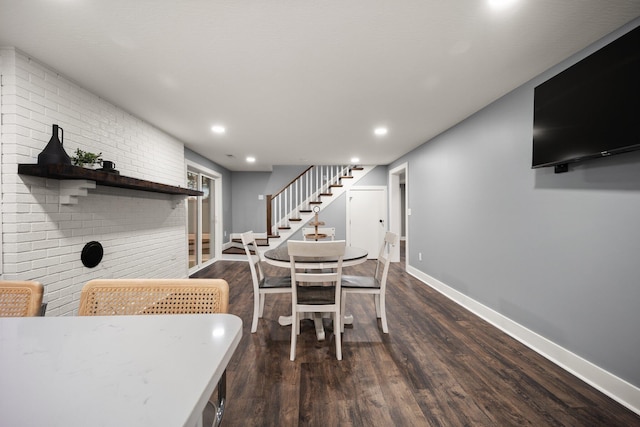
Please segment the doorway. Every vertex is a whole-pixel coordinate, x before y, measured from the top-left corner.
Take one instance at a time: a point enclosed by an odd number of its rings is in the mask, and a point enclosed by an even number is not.
[[[212,263],[221,256],[221,246],[222,242],[220,237],[221,217],[221,176],[213,171],[199,168],[195,165],[187,164],[187,178],[188,188],[203,192],[203,196],[190,196],[187,200],[187,228],[188,250],[188,266],[190,274]]]
[[[408,164],[404,163],[389,171],[389,203],[390,207],[389,230],[399,235],[405,250],[405,263],[409,258],[408,254],[409,248],[409,232],[408,227],[409,223],[408,218],[410,211],[408,207],[408,191],[409,187],[408,178]],[[400,245],[396,245],[392,250],[391,255],[391,262],[400,262]]]

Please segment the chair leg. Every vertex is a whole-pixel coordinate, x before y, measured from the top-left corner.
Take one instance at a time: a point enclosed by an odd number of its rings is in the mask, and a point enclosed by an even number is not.
[[[260,312],[260,301],[261,295],[257,294],[259,295],[254,295],[254,306],[252,324],[251,329],[251,333],[255,333],[257,330],[258,318],[261,317]]]
[[[336,354],[337,360],[342,360],[342,356],[341,339],[342,334],[338,331],[340,331],[340,325],[342,324],[341,319],[341,315],[340,311],[336,311],[334,314],[334,330],[336,330],[339,332],[333,334],[336,341]],[[337,327],[335,326],[338,325]]]
[[[374,294],[374,299],[375,303],[376,313],[377,318],[380,318],[381,316],[380,296],[379,294],[378,294]]]
[[[265,294],[260,293],[260,299],[259,297],[260,302],[259,313],[259,317],[262,318],[263,316],[265,301]]]
[[[386,311],[386,299],[384,294],[382,294],[377,297],[379,297],[379,301],[381,316],[381,320],[383,333],[388,333],[388,329]]]
[[[297,334],[299,333],[297,325],[299,322],[299,320],[296,312],[294,311],[292,314],[291,343],[290,356],[290,360],[293,361],[295,360],[296,344],[297,338]]]
[[[346,295],[347,293],[343,291],[341,295],[341,313],[343,313],[341,317],[340,326],[340,332],[344,334],[344,317],[346,302]]]

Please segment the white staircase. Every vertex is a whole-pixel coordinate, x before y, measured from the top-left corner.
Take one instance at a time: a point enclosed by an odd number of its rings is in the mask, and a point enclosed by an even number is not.
[[[271,215],[270,228],[267,233],[256,233],[257,238],[267,240],[269,244],[257,247],[261,252],[275,248],[286,241],[300,229],[307,226],[314,217],[313,207],[319,207],[319,214],[359,181],[376,166],[313,166],[308,169],[274,197],[267,196],[267,204],[270,204]],[[222,254],[222,260],[246,260],[246,255]],[[239,239],[240,233],[231,233],[230,240]]]
[[[336,200],[363,177],[371,171],[376,166],[358,166],[360,167],[351,169],[346,176],[341,172],[326,179],[313,191],[311,196],[291,210],[277,221],[273,221],[272,229],[281,224],[289,228],[278,228],[276,238],[275,229],[269,237],[269,247],[264,246],[265,250],[271,249],[276,247],[287,240],[300,229],[304,227],[308,227],[308,224],[314,217],[313,207],[319,207],[319,214]]]

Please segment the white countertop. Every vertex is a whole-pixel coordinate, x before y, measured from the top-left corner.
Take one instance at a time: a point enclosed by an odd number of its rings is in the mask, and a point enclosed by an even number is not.
[[[132,316],[0,318],[0,425],[13,427],[78,426],[196,426],[207,402],[236,348],[242,335],[242,320],[236,316],[225,314],[205,315],[164,315]],[[228,395],[228,405],[234,400]]]

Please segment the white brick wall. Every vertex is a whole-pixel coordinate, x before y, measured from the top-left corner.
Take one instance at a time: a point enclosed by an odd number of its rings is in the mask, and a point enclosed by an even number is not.
[[[96,278],[155,277],[188,277],[185,199],[162,194],[99,186],[73,205],[59,205],[59,181],[18,175],[17,163],[34,163],[51,136],[52,124],[57,124],[64,129],[64,148],[70,156],[79,148],[86,151],[101,152],[104,159],[113,160],[122,175],[173,185],[185,186],[184,152],[182,143],[78,86],[49,68],[12,49],[0,49],[0,72],[2,79],[0,110],[2,121],[0,132],[2,159],[0,168],[2,203],[2,279],[37,280],[45,284],[45,298],[48,302],[47,315],[70,315],[76,313],[80,290],[87,281]],[[80,255],[85,243],[96,240],[104,246],[104,258],[97,267],[90,269],[82,265]]]

